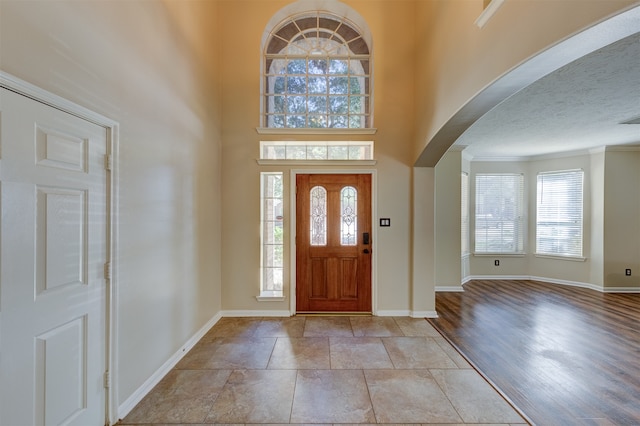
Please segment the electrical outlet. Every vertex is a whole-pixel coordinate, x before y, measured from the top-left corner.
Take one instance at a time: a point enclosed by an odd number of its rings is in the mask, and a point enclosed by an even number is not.
[[[631,276],[631,269],[625,269],[625,275],[627,276]]]
[[[500,261],[496,259],[494,262],[495,267],[496,266],[499,266],[500,265]]]

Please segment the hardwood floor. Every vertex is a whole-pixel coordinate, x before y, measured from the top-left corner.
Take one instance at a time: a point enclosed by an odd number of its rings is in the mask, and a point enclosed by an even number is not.
[[[640,294],[605,294],[592,290],[531,281],[498,281],[472,281],[465,284],[463,293],[436,293],[436,308],[440,317],[429,321],[452,343],[510,400],[535,424],[542,425],[607,424],[640,425]]]

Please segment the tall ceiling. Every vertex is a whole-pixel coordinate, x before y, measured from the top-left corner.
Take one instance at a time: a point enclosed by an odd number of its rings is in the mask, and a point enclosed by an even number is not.
[[[576,60],[549,74],[509,97],[481,117],[456,140],[453,146],[475,159],[510,158],[526,158],[558,153],[580,151],[615,145],[640,145],[640,31]]]

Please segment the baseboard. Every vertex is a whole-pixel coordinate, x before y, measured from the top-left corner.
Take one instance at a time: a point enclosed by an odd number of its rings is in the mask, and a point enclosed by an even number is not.
[[[640,293],[640,287],[605,287],[603,290],[604,293]]]
[[[603,292],[603,287],[595,284],[579,282],[575,281],[565,280],[556,279],[544,277],[530,276],[532,277],[527,278],[534,281],[540,281],[548,283],[563,285],[567,286],[585,288],[601,292]]]
[[[473,275],[468,277],[465,283],[470,281],[477,280],[533,280],[532,276],[518,275]]]
[[[376,317],[377,316],[384,317],[406,317],[410,316],[410,311],[408,310],[379,310],[375,312]]]
[[[122,419],[162,380],[202,337],[222,318],[223,314],[219,313],[213,317],[202,327],[176,352],[152,375],[118,407],[117,419]]]
[[[221,317],[291,317],[291,312],[287,310],[226,310],[221,312]]]
[[[438,318],[438,314],[435,310],[433,311],[413,311],[410,313],[410,317],[415,318]]]
[[[435,292],[464,292],[464,288],[461,286],[436,286],[435,288]]]
[[[466,282],[473,280],[526,280],[539,281],[552,284],[584,288],[589,289],[603,293],[640,293],[640,287],[602,287],[604,286],[594,284],[567,280],[563,280],[545,277],[533,276],[504,276],[500,275],[496,276],[490,275],[479,275],[477,276],[470,276]]]

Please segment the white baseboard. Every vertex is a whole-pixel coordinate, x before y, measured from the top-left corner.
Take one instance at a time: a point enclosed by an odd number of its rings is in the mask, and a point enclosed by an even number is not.
[[[460,285],[461,286],[436,286],[435,288],[435,292],[464,292],[464,288]]]
[[[384,317],[406,317],[410,316],[410,311],[408,310],[379,310],[375,312],[376,317],[377,316]]]
[[[176,352],[152,375],[118,407],[117,419],[122,419],[157,385],[193,347],[222,317],[220,312],[212,318],[200,329]]]
[[[226,310],[221,312],[221,317],[291,317],[291,312],[287,310]]]
[[[468,277],[465,283],[474,280],[530,280],[537,279],[530,276],[520,275],[473,275]]]
[[[589,289],[603,293],[640,293],[640,287],[602,287],[604,286],[594,284],[567,280],[563,280],[545,277],[533,276],[503,276],[499,275],[495,276],[491,275],[479,275],[477,276],[470,276],[466,282],[473,280],[526,280],[539,281],[554,284],[584,288]]]
[[[435,310],[433,311],[413,311],[410,313],[410,317],[415,318],[438,318],[438,314]]]
[[[604,293],[640,293],[640,287],[605,287],[604,289]]]

